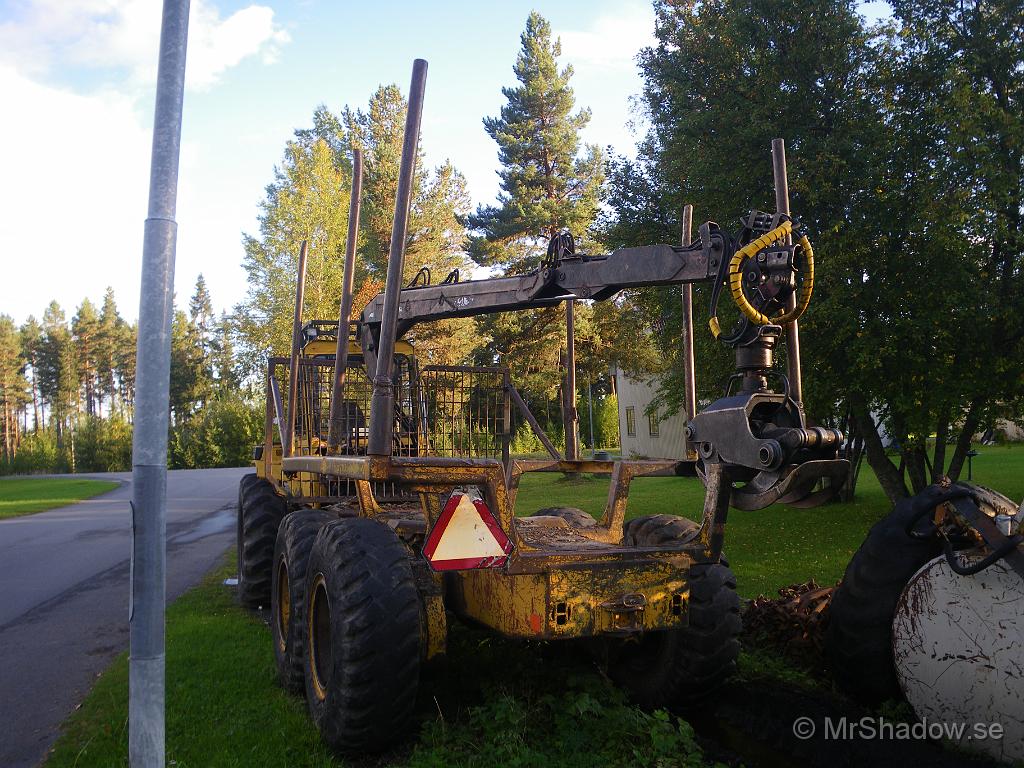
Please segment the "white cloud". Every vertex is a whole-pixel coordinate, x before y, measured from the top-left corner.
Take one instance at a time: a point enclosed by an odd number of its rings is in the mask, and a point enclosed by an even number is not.
[[[57,299],[71,317],[84,295],[98,302],[108,284],[114,288],[122,314],[133,319],[137,311],[140,261],[150,162],[152,103],[160,24],[160,3],[155,0],[29,0],[0,23],[0,92],[4,99],[4,118],[0,122],[4,185],[0,185],[0,256],[5,270],[0,285],[0,312],[12,314],[19,322],[31,313],[38,317],[51,297]],[[239,229],[220,226],[222,220],[250,222],[252,200],[237,200],[204,174],[211,161],[208,148],[183,136],[179,199],[178,298],[189,293],[197,272],[224,272],[222,260],[211,262],[210,253],[232,253],[231,266],[235,269]],[[230,68],[255,55],[269,63],[288,38],[267,6],[251,5],[224,17],[208,1],[192,0],[187,81],[192,90],[208,90]]]
[[[640,49],[655,44],[654,30],[655,20],[653,11],[649,4],[631,3],[616,6],[615,10],[597,17],[588,29],[556,31],[561,41],[563,57],[574,65],[577,70],[581,67],[620,70],[627,68],[632,72],[635,68],[635,58]]]
[[[35,82],[0,64],[0,89],[10,114],[23,118],[0,120],[0,147],[4,147],[4,184],[0,186],[0,246],[5,274],[0,286],[0,311],[12,314],[20,321],[31,312],[38,317],[51,297],[60,300],[69,316],[85,294],[98,301],[107,285],[114,286],[123,313],[132,318],[137,310],[138,264],[146,205],[150,135],[137,118],[133,99],[113,92],[84,96]]]
[[[66,0],[31,0],[17,19],[0,24],[0,61],[15,67],[24,74],[44,76],[56,69],[87,68],[121,73],[119,79],[134,87],[149,86],[155,78],[162,3],[151,0],[81,0],[71,3]],[[273,61],[282,45],[290,40],[288,33],[274,22],[274,11],[267,6],[251,5],[222,18],[216,8],[202,0],[194,0],[191,7],[186,82],[189,89],[204,90],[214,85],[225,71],[251,56],[260,55],[265,62]]]
[[[592,120],[583,133],[583,140],[603,146],[611,143],[617,152],[632,156],[635,152],[637,137],[643,133],[642,117],[633,110],[632,99],[642,91],[643,85],[635,58],[642,48],[655,44],[655,18],[653,10],[648,3],[630,2],[615,5],[613,9],[598,15],[586,28],[574,30],[554,29],[562,45],[561,62],[572,64],[575,73],[572,82],[578,104],[592,108]]]

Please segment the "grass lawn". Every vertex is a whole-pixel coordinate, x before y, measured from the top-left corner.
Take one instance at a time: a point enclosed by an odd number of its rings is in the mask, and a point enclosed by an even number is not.
[[[104,493],[118,487],[116,482],[66,478],[2,478],[0,482],[0,519],[8,518],[40,512],[63,506]]]
[[[522,768],[549,766],[695,766],[707,764],[688,724],[664,713],[646,714],[627,704],[575,644],[515,643],[454,623],[449,644],[450,669],[432,672],[421,686],[419,736],[391,754],[361,765],[427,767],[516,765]],[[167,764],[179,768],[207,766],[337,766],[345,764],[328,754],[307,716],[304,702],[276,687],[270,632],[260,619],[238,607],[223,580],[235,570],[230,561],[169,608],[167,626]],[[759,512],[731,512],[726,537],[729,556],[744,595],[749,596],[813,577],[823,584],[837,580],[869,526],[890,507],[868,468],[864,468],[856,502],[810,510],[773,508]],[[127,660],[123,654],[100,678],[81,708],[71,715],[46,767],[127,766]],[[553,474],[524,477],[517,505],[521,515],[552,504],[575,505],[596,513],[603,507],[607,484],[599,479],[569,483]],[[670,513],[699,517],[701,490],[697,480],[677,478],[637,479],[630,494],[630,515]],[[1016,499],[1024,495],[1024,448],[982,447],[974,465],[974,479]],[[821,685],[787,666],[777,655],[754,648],[741,653],[739,679],[768,678],[798,685]]]
[[[422,684],[418,711],[421,727],[418,738],[397,747],[394,753],[362,765],[438,768],[445,766],[497,766],[590,768],[595,765],[681,767],[705,765],[689,725],[664,713],[649,715],[627,704],[618,690],[594,672],[588,657],[577,648],[505,641],[484,632],[454,625],[450,636],[450,668],[432,672]],[[220,568],[169,608],[167,617],[166,722],[168,766],[179,768],[255,768],[259,766],[326,767],[346,764],[328,754],[307,714],[304,700],[288,695],[276,685],[270,631],[259,618],[241,609],[222,580],[235,571],[233,563]],[[127,765],[127,657],[123,654],[103,673],[83,705],[68,719],[46,768],[110,768]]]

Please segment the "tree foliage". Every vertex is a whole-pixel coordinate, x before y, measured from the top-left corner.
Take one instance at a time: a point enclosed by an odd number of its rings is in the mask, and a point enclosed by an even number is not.
[[[625,245],[673,237],[684,201],[696,204],[695,218],[732,222],[748,208],[773,209],[768,140],[781,135],[787,142],[792,207],[808,227],[816,247],[816,295],[803,324],[805,391],[810,416],[856,430],[866,441],[869,460],[892,498],[946,473],[956,479],[972,435],[999,415],[1013,412],[1021,394],[1021,327],[1019,303],[1021,272],[1021,73],[1024,69],[1018,3],[895,2],[895,23],[868,29],[850,1],[657,2],[657,44],[641,54],[646,109],[652,128],[635,163],[619,159],[611,165],[613,218],[605,224],[608,238]],[[636,298],[651,326],[662,323],[665,353],[678,348],[678,295],[652,289]],[[698,323],[699,378],[718,385],[731,363],[726,352],[714,351]],[[679,378],[664,375],[663,399],[678,406]],[[885,454],[882,431],[901,448],[898,463]]]
[[[351,153],[354,147],[363,151],[364,172],[356,273],[356,312],[382,289],[386,274],[407,103],[396,85],[378,87],[365,111],[345,106],[338,115],[321,105],[314,113],[312,128],[298,130],[286,147],[284,158],[261,206],[260,237],[245,236],[245,267],[249,284],[248,296],[236,310],[244,355],[251,371],[267,353],[283,355],[289,352],[299,245],[305,238],[309,243],[304,309],[304,318],[336,319],[340,302],[352,174]],[[433,170],[425,169],[421,152],[417,168],[406,243],[405,282],[410,281],[422,267],[437,281],[457,269],[464,272],[470,264],[461,248],[466,235],[461,220],[469,206],[464,177],[448,161]],[[475,342],[471,322],[450,321],[417,328],[412,335],[424,359],[458,363],[471,353]]]
[[[529,14],[513,71],[519,84],[501,89],[506,101],[497,117],[484,118],[484,128],[498,146],[501,186],[497,206],[479,206],[467,221],[473,231],[469,251],[478,264],[514,274],[536,269],[551,237],[567,229],[585,249],[602,199],[603,154],[596,145],[581,146],[580,132],[590,121],[589,109],[577,110],[571,84],[572,66],[559,67],[561,45],[545,19],[536,12]],[[479,357],[509,366],[518,385],[538,398],[551,398],[557,390],[566,332],[563,308],[553,308],[480,317],[479,336],[487,342]],[[584,372],[596,377],[607,374],[608,360],[592,307],[577,302],[576,313],[577,359],[592,368]]]
[[[83,300],[71,322],[55,301],[47,307],[41,324],[30,316],[19,330],[8,316],[0,317],[0,473],[123,471],[130,469],[131,459],[136,344],[134,327],[120,317],[112,289],[107,289],[100,312],[89,299]],[[252,393],[241,386],[232,340],[235,331],[226,313],[217,320],[205,281],[200,276],[187,311],[176,310],[173,318],[170,380],[172,420],[169,437],[169,467],[240,466],[251,460],[251,449],[261,436],[263,411],[253,402]]]

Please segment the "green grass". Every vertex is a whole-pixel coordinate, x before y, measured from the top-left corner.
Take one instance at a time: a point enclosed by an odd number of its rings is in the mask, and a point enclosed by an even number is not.
[[[66,478],[53,479],[41,478],[0,478],[0,519],[36,513],[63,506],[104,493],[118,487],[116,482]]]
[[[587,655],[574,646],[516,643],[458,625],[452,628],[449,649],[453,661],[448,671],[435,672],[422,683],[418,714],[421,725],[418,737],[371,764],[417,768],[495,766],[589,768],[594,765],[681,767],[705,765],[689,725],[664,713],[647,714],[627,704],[621,693],[594,671]],[[167,765],[182,768],[277,766],[336,766],[345,764],[328,754],[308,716],[304,701],[285,693],[275,684],[270,632],[258,618],[242,610],[222,582],[235,568],[228,563],[167,609]],[[127,658],[123,654],[102,674],[82,706],[69,719],[46,764],[47,768],[110,768],[127,765]]]

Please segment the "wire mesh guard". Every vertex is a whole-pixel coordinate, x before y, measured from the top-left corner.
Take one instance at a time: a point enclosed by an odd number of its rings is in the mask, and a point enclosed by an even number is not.
[[[433,456],[483,458],[501,458],[510,434],[508,427],[510,406],[505,388],[506,373],[503,369],[456,366],[427,366],[419,369],[411,357],[398,355],[395,368],[395,414],[391,452],[397,456]],[[313,455],[326,453],[332,390],[333,360],[302,360],[298,382],[294,455]],[[360,361],[348,365],[343,387],[339,452],[343,455],[364,455],[367,448],[371,394],[372,386]]]
[[[505,369],[461,366],[418,366],[414,358],[396,354],[394,367],[395,407],[391,455],[407,457],[428,456],[507,459],[511,437],[511,401],[507,390],[508,374]],[[327,446],[334,366],[333,357],[301,359],[298,379],[293,455],[322,455],[327,453]],[[340,414],[339,451],[340,455],[365,455],[368,447],[372,387],[361,360],[349,359],[342,391],[342,406]],[[355,492],[347,480],[331,481],[327,496],[351,496]],[[383,498],[402,496],[396,486],[376,489]]]

